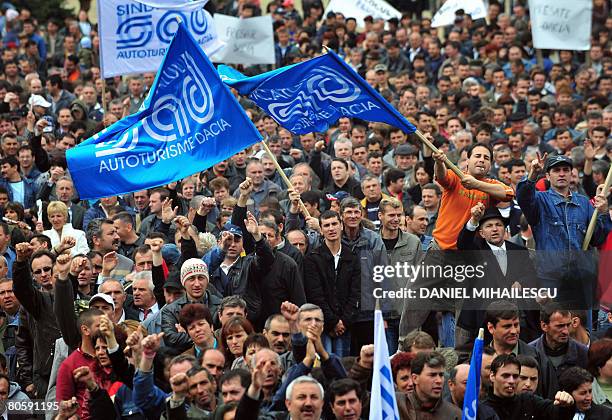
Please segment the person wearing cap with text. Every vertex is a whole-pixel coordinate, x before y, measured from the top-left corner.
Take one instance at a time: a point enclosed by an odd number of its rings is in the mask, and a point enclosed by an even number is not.
[[[592,291],[587,281],[589,273],[597,271],[591,257],[580,252],[590,220],[594,211],[600,212],[590,243],[593,247],[603,243],[608,232],[605,221],[610,218],[607,200],[602,192],[594,197],[595,209],[586,196],[570,191],[573,163],[569,157],[561,155],[547,157],[546,153],[542,158],[539,154],[532,162],[528,178],[520,182],[517,187],[517,201],[529,223],[533,232],[537,251],[545,251],[539,254],[537,268],[543,287],[559,287],[563,281],[564,287],[558,291],[558,300],[577,303],[574,308],[591,309],[584,305],[591,301]],[[546,191],[536,191],[535,185],[542,168],[546,173],[546,177],[551,187]]]
[[[169,305],[165,306],[161,311],[162,323],[162,331],[164,334],[164,341],[168,347],[170,346],[181,352],[186,350],[193,344],[187,333],[178,330],[177,325],[179,322],[179,313],[184,306],[189,303],[201,303],[207,306],[214,317],[221,300],[213,286],[209,289],[209,274],[207,265],[201,260],[197,258],[192,258],[185,261],[181,268],[181,283],[185,289],[185,296],[179,298]]]

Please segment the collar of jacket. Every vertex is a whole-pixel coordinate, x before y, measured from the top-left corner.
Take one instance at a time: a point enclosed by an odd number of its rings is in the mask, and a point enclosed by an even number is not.
[[[412,405],[415,410],[424,412],[435,413],[440,407],[444,402],[441,396],[432,407],[424,407],[422,401],[418,398],[416,394],[416,390],[415,390],[409,394],[408,393],[408,397]]]
[[[552,201],[555,206],[562,204],[571,204],[576,206],[580,206],[577,200],[577,193],[571,193],[569,202],[564,196],[563,196],[551,188],[550,188],[545,192],[550,195]]]

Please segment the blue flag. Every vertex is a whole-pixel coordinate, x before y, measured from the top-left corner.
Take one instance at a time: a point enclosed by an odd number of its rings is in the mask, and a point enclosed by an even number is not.
[[[374,332],[374,353],[372,383],[369,418],[371,420],[399,420],[399,412],[395,395],[395,390],[384,326],[384,321],[381,310],[375,309]]]
[[[471,359],[469,372],[463,406],[462,420],[475,420],[477,417],[479,398],[483,347],[483,338],[477,338],[475,341]]]
[[[139,111],[115,123],[67,152],[68,167],[81,199],[92,199],[132,192],[166,184],[206,169],[261,140],[261,136],[228,88],[221,81],[215,69],[192,36],[181,22],[169,47],[149,93]]]
[[[223,65],[219,66],[218,71],[224,82],[252,100],[278,123],[296,135],[314,132],[324,132],[341,117],[355,117],[363,120],[387,123],[408,133],[416,132],[416,128],[347,64],[332,51],[326,54],[310,60],[248,78],[232,68]]]

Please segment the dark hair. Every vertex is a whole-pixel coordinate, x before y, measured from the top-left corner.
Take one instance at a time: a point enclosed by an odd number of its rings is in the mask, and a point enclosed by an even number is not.
[[[336,398],[347,394],[352,391],[355,391],[357,398],[361,401],[363,394],[360,384],[355,379],[349,378],[344,378],[335,380],[328,386],[327,391],[327,397],[329,398],[329,402],[333,405]]]
[[[246,318],[239,316],[235,316],[228,320],[221,330],[221,340],[222,348],[226,355],[227,356],[233,356],[229,350],[227,342],[227,336],[235,331],[239,328],[245,331],[247,335],[251,334],[254,330],[251,323]]]
[[[16,156],[9,155],[0,160],[0,165],[8,164],[11,166],[17,166],[17,170],[20,170],[20,164]]]
[[[550,319],[554,313],[559,313],[564,316],[569,316],[571,319],[571,312],[568,310],[563,308],[559,303],[555,302],[544,304],[540,311],[540,321],[541,321],[547,324],[550,322]]]
[[[318,207],[320,203],[320,195],[313,191],[306,191],[300,194],[300,196],[303,202],[308,203],[314,206],[315,205]]]
[[[559,389],[566,392],[571,393],[576,390],[582,385],[586,383],[592,384],[594,378],[592,374],[586,370],[578,366],[573,366],[568,368],[563,371],[559,378]]]
[[[524,161],[519,159],[510,159],[509,161],[505,162],[501,165],[505,168],[510,172],[512,171],[513,167],[526,167],[526,165]]]
[[[207,307],[202,304],[196,303],[184,305],[179,314],[179,323],[186,331],[193,322],[201,320],[206,320],[211,327],[212,330],[213,326],[213,321],[212,316],[210,311]]]
[[[55,263],[56,257],[49,250],[41,249],[32,254],[29,262],[30,266],[30,268],[33,261],[43,256],[46,256],[51,259],[53,265]]]
[[[257,345],[263,348],[270,348],[270,344],[267,338],[263,334],[259,333],[251,333],[246,339],[243,344],[243,355],[246,354],[248,348],[253,345]]]
[[[507,301],[493,301],[487,308],[485,312],[485,323],[490,323],[495,327],[500,320],[507,320],[514,319],[519,317],[519,312],[517,307],[514,303]]]
[[[490,146],[482,143],[474,143],[468,147],[467,150],[467,157],[470,158],[475,148],[480,147],[487,149],[489,153],[489,157],[492,158],[493,154],[492,150]]]
[[[5,205],[5,212],[8,210],[12,210],[16,213],[18,217],[18,221],[23,221],[24,219],[24,208],[22,204],[18,202],[10,202]]]
[[[418,353],[411,363],[411,372],[417,375],[421,374],[426,364],[431,368],[445,368],[446,362],[442,354],[436,351],[431,352],[424,352]]]
[[[540,371],[540,369],[539,365],[537,361],[534,357],[526,355],[518,355],[517,358],[522,368],[523,367],[534,368],[538,371],[538,375]]]
[[[79,330],[83,326],[91,327],[95,318],[105,314],[101,310],[94,308],[89,308],[80,313],[78,319],[78,324]]]
[[[321,221],[333,218],[335,217],[341,224],[342,220],[340,216],[336,211],[331,210],[327,210],[322,213],[321,213],[319,217],[319,221]]]
[[[333,158],[331,162],[339,162],[343,164],[347,171],[349,170],[349,165],[347,161],[343,159],[339,158]]]
[[[387,187],[392,183],[397,182],[399,179],[407,177],[406,176],[405,172],[395,168],[390,168],[386,173],[384,177],[384,186]]]
[[[47,236],[41,233],[37,234],[34,234],[30,239],[30,241],[34,239],[36,239],[40,242],[45,242],[47,245],[47,250],[51,250],[52,246],[51,245],[51,239]]]
[[[587,370],[595,377],[599,377],[599,369],[604,366],[607,362],[612,356],[612,338],[604,338],[591,343],[588,353],[588,361]]]
[[[439,186],[437,184],[433,183],[427,183],[429,184],[425,184],[421,189],[422,190],[428,189],[429,190],[433,190],[435,191],[437,196],[440,196],[442,193]]]
[[[515,365],[521,370],[521,365],[517,357],[512,353],[506,354],[499,355],[493,359],[490,369],[491,373],[495,375],[500,368],[509,365]]]
[[[63,89],[63,81],[60,75],[58,74],[53,74],[55,75],[50,75],[47,79],[51,86],[57,86],[61,89]]]
[[[403,351],[396,354],[391,360],[391,364],[393,379],[394,382],[399,371],[403,369],[407,369],[411,370],[411,364],[415,356],[411,353]]]
[[[209,184],[210,189],[213,191],[220,190],[218,189],[224,188],[229,191],[230,189],[230,184],[227,178],[221,177],[217,177],[212,180]]]
[[[123,222],[124,223],[129,224],[134,228],[136,227],[133,215],[126,211],[122,211],[112,216],[112,220],[114,221],[119,220]]]
[[[233,369],[224,373],[219,380],[219,390],[223,383],[230,381],[236,378],[240,379],[241,386],[246,389],[250,386],[251,380],[251,375],[248,371],[244,369],[239,368],[237,369]]]

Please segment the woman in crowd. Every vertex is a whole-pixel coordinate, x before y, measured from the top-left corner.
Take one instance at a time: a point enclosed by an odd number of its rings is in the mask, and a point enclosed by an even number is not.
[[[411,353],[405,352],[400,352],[391,359],[391,365],[394,382],[397,390],[407,395],[411,393],[414,389],[414,385],[411,374],[411,363],[415,356]]]
[[[183,353],[199,357],[203,350],[211,348],[217,348],[218,344],[214,334],[213,323],[212,316],[208,308],[201,304],[187,304],[181,310],[179,317],[179,323],[187,333],[193,342],[193,346]]]
[[[53,228],[41,232],[51,239],[51,245],[55,250],[61,243],[63,237],[70,237],[74,238],[76,242],[75,246],[71,248],[71,255],[74,256],[78,254],[86,254],[89,252],[89,248],[86,237],[85,232],[73,228],[71,224],[68,222],[69,216],[67,206],[62,202],[58,201],[54,201],[48,204],[47,211],[48,218]]]
[[[588,357],[589,362],[587,367],[589,371],[594,378],[592,387],[593,397],[593,402],[600,405],[606,405],[612,407],[612,339],[606,338],[591,343],[589,350]]]
[[[223,327],[221,331],[221,336],[222,348],[226,356],[226,366],[231,366],[234,360],[242,356],[243,354],[243,345],[248,336],[254,332],[254,330],[251,324],[245,317],[235,316],[228,321]]]

